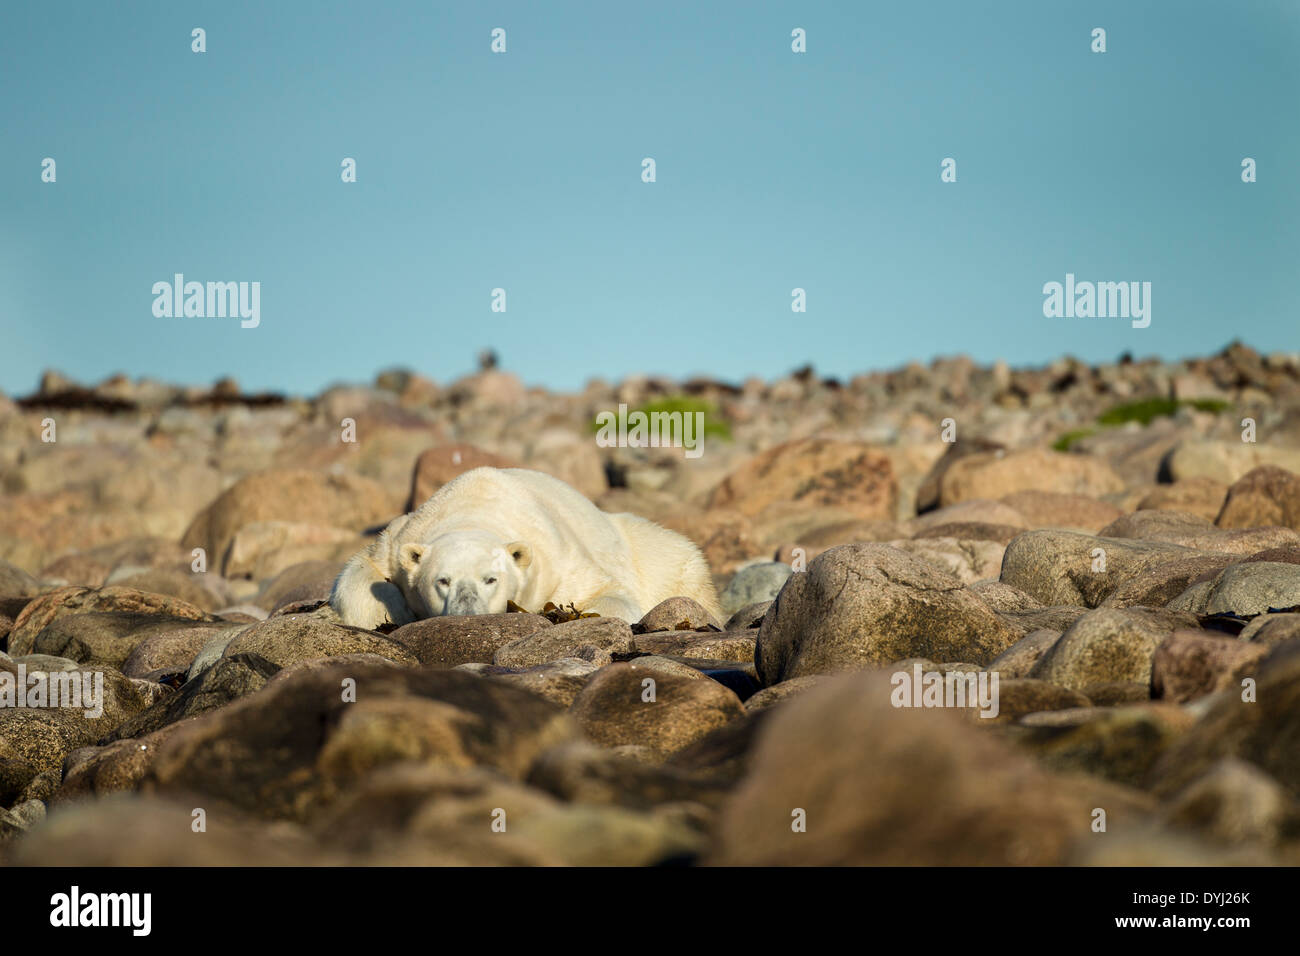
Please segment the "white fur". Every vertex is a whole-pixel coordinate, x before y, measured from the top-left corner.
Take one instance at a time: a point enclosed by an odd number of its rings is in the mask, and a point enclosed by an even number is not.
[[[484,468],[470,470],[442,487],[416,511],[394,520],[369,547],[351,559],[334,585],[331,602],[346,624],[369,628],[445,614],[502,613],[510,600],[529,610],[540,610],[548,601],[634,622],[658,602],[673,596],[691,596],[716,617],[721,613],[707,563],[697,547],[683,536],[632,514],[605,514],[567,483],[533,470]]]

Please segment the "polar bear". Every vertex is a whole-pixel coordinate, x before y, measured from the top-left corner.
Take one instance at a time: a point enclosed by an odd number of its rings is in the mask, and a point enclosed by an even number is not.
[[[671,596],[691,596],[717,619],[722,614],[707,562],[697,547],[685,537],[632,514],[606,514],[565,482],[535,470],[481,467],[463,473],[439,489],[416,511],[393,520],[372,544],[349,561],[334,584],[330,602],[345,624],[372,629],[387,622],[402,624],[427,617],[505,612],[508,600],[532,611],[552,602],[634,622],[657,603]]]

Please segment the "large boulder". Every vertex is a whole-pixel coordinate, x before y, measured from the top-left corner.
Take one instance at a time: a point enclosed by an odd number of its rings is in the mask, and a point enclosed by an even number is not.
[[[9,653],[15,656],[32,653],[39,635],[48,628],[68,618],[96,614],[111,634],[129,633],[153,619],[159,624],[174,624],[186,621],[211,621],[211,617],[200,608],[176,598],[126,587],[110,586],[93,589],[75,586],[68,586],[48,592],[29,602],[18,616],[9,637]],[[131,651],[128,647],[114,662],[120,664]]]
[[[1176,545],[1132,539],[1101,537],[1060,530],[1044,530],[1022,533],[1007,546],[999,580],[1028,594],[1047,606],[1070,604],[1095,608],[1125,582],[1146,569],[1196,554],[1192,550]]]
[[[210,565],[221,566],[238,531],[256,522],[279,521],[330,527],[357,533],[388,522],[400,506],[391,493],[376,481],[346,473],[331,473],[292,469],[273,469],[248,475],[231,486],[196,517],[182,537],[185,547],[205,547]]]
[[[945,506],[976,498],[997,499],[1014,492],[1032,490],[1079,495],[1094,498],[1124,490],[1124,482],[1103,460],[1084,455],[1063,453],[1042,449],[1029,449],[1005,454],[996,452],[974,454],[957,459],[947,471],[941,482],[940,505]]]
[[[774,708],[758,739],[747,778],[718,815],[719,829],[710,861],[722,865],[1051,865],[1065,862],[1073,844],[1090,838],[1091,808],[1100,804],[1094,788],[1055,779],[993,737],[948,711],[895,708],[891,702],[891,680],[877,672],[838,677]]]
[[[987,663],[1017,640],[1020,633],[1002,620],[955,577],[888,545],[870,543],[844,546],[825,551],[802,572],[792,576],[769,609],[760,628],[755,658],[761,683],[770,685],[799,676],[879,666],[911,657]]]

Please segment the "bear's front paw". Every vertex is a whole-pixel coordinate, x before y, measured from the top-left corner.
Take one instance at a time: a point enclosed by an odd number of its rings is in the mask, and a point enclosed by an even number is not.
[[[386,625],[401,626],[417,620],[395,587],[388,583],[385,587],[375,587],[375,595],[367,595],[359,600],[339,600],[334,605],[345,625],[371,630],[376,630]]]

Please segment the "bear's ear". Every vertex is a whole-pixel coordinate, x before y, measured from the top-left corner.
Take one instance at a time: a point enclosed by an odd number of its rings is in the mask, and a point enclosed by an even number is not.
[[[424,550],[422,544],[408,542],[400,547],[398,555],[399,565],[404,569],[408,571],[412,571],[418,566]]]
[[[519,568],[526,568],[531,564],[532,558],[532,553],[531,548],[525,541],[514,541],[507,545],[506,549]]]

